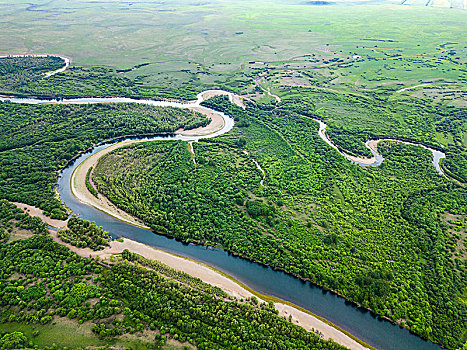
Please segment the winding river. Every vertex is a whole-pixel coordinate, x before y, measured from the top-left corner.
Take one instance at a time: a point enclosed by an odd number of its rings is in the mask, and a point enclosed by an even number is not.
[[[276,297],[288,301],[330,321],[370,345],[382,350],[404,350],[441,349],[438,345],[424,340],[404,329],[378,317],[366,310],[359,308],[333,293],[280,271],[234,256],[224,250],[198,245],[182,243],[178,241],[126,223],[79,201],[72,193],[70,183],[73,171],[88,157],[115,143],[111,142],[94,147],[90,152],[82,154],[65,168],[59,175],[58,188],[62,202],[76,214],[101,226],[115,237],[125,237],[151,246],[205,263],[225,272],[259,293]],[[200,103],[214,91],[199,93],[197,100],[189,103],[143,100],[124,98],[82,98],[62,100],[58,103],[117,103],[128,102],[160,106],[169,106],[183,108],[202,108],[212,113],[220,113],[200,106]],[[204,138],[219,136],[231,130],[234,124],[233,119],[221,113],[224,123],[223,128],[211,134],[200,136],[179,135],[159,136],[141,138],[148,141],[155,140],[172,140],[195,141]],[[0,101],[10,101],[14,103],[26,103],[35,104],[48,103],[52,101],[30,98],[18,98],[0,97]],[[327,143],[345,156],[327,137],[325,132],[326,124],[320,122],[319,135]],[[376,160],[371,164],[361,162],[361,165],[379,166],[384,159],[375,150],[371,149]],[[441,152],[436,160],[435,150],[430,149],[434,155],[434,164],[440,172],[439,159],[445,156]],[[233,102],[237,97],[231,93],[218,91],[214,94],[227,94]]]
[[[403,141],[395,139],[388,138],[375,140],[367,140],[365,144],[367,148],[372,152],[373,158],[365,159],[367,158],[360,158],[351,156],[346,153],[338,148],[329,138],[326,133],[327,125],[323,122],[317,119],[312,119],[319,123],[319,129],[318,133],[321,139],[323,140],[343,156],[352,162],[359,165],[364,166],[379,166],[384,162],[384,157],[379,153],[378,153],[376,148],[378,143],[382,141],[394,141],[403,143],[409,145],[415,145],[423,148],[430,151],[432,153],[433,157],[432,163],[438,173],[443,176],[447,177],[443,171],[440,165],[440,160],[446,157],[444,152],[439,151],[426,146],[422,144]]]
[[[120,221],[92,207],[82,203],[73,196],[70,185],[73,172],[79,164],[91,155],[111,145],[103,144],[82,155],[61,172],[58,182],[58,188],[62,201],[79,216],[88,220],[94,221],[115,237],[121,236],[173,253],[187,257],[210,265],[232,276],[252,289],[262,294],[274,296],[304,308],[330,321],[365,342],[381,350],[392,350],[411,349],[415,350],[430,349],[441,349],[438,345],[423,340],[408,331],[379,318],[366,310],[358,308],[341,297],[285,273],[232,255],[221,249],[191,244],[185,244],[178,241]],[[183,140],[187,137],[176,136],[172,137],[162,137],[151,137],[146,140]]]

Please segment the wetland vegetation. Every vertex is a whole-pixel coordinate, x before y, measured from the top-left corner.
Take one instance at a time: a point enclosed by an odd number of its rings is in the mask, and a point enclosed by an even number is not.
[[[152,261],[126,251],[116,260],[104,264],[96,260],[79,256],[40,232],[30,231],[31,238],[9,242],[6,238],[0,242],[0,345],[2,349],[38,348],[53,349],[70,347],[106,346],[145,349],[166,349],[165,344],[172,343],[177,348],[219,349],[223,348],[240,349],[287,349],[292,348],[315,349],[345,349],[335,343],[323,340],[315,333],[309,332],[278,316],[272,304],[258,304],[256,299],[241,301],[234,299],[221,290],[158,262]],[[0,213],[2,225],[12,225],[32,219],[28,214],[18,214],[19,209],[2,200]],[[66,337],[48,332],[48,328],[57,331],[68,331]],[[145,337],[131,336],[144,333]],[[73,323],[76,329],[70,332]]]
[[[313,4],[257,1],[200,4],[131,2],[100,3],[101,12],[84,2],[59,0],[38,5],[0,3],[2,27],[0,39],[8,51],[40,52],[53,41],[53,49],[73,57],[72,68],[44,79],[44,73],[63,67],[63,61],[55,57],[0,58],[0,95],[54,98],[113,96],[145,99],[192,100],[205,88],[222,88],[248,97],[245,111],[222,97],[212,98],[204,104],[230,115],[237,121],[231,132],[217,138],[193,143],[194,159],[183,141],[141,143],[114,150],[101,159],[85,183],[94,196],[106,195],[116,206],[141,219],[155,231],[184,241],[214,245],[316,283],[451,350],[467,344],[466,294],[467,142],[465,12],[439,9],[381,3],[371,5]],[[155,341],[150,346],[143,340],[139,348],[162,348],[174,340],[177,348],[257,348],[277,343],[277,348],[341,348],[278,317],[271,305],[231,300],[219,289],[126,251],[115,263],[104,263],[78,256],[46,237],[47,227],[9,202],[21,202],[41,208],[47,216],[64,220],[69,214],[54,192],[58,172],[79,153],[104,140],[130,135],[171,133],[180,128],[195,128],[209,123],[205,116],[185,110],[126,104],[64,105],[24,105],[0,102],[0,294],[0,347],[52,346],[48,329],[56,333],[72,324],[89,325],[87,333],[77,335],[83,345],[134,347],[136,340],[127,334],[142,334]],[[342,150],[354,156],[372,156],[365,144],[368,139],[391,138],[420,143],[446,152],[441,166],[448,179],[438,174],[432,165],[430,152],[417,146],[385,141],[377,149],[386,159],[380,167],[362,167],[350,163],[318,138],[315,118],[326,122],[328,137]],[[74,217],[61,238],[79,247],[97,248],[106,244],[106,232]],[[60,346],[74,346],[61,338]],[[85,34],[77,37],[76,24]]]

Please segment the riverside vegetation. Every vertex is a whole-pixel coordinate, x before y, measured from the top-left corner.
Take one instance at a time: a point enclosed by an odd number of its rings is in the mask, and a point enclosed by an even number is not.
[[[0,198],[26,203],[41,208],[45,214],[58,219],[65,219],[67,215],[63,206],[55,196],[55,186],[58,171],[62,168],[77,154],[102,141],[120,136],[138,134],[171,133],[180,128],[190,129],[209,124],[209,119],[199,113],[168,107],[151,107],[144,105],[125,104],[79,105],[24,105],[9,103],[0,103],[0,117],[3,121],[0,129]]]
[[[212,99],[206,104],[235,117],[236,125],[228,135],[193,144],[196,166],[184,142],[154,142],[134,145],[116,150],[103,157],[93,172],[93,180],[99,190],[118,206],[142,219],[156,231],[188,241],[196,241],[221,246],[231,251],[308,279],[326,288],[332,289],[427,338],[454,350],[464,343],[466,324],[465,316],[466,256],[464,221],[467,201],[465,188],[438,175],[431,163],[431,153],[419,147],[390,142],[379,143],[379,151],[387,158],[380,168],[363,168],[353,165],[331,149],[317,135],[318,125],[311,117],[322,119],[329,124],[329,132],[341,148],[357,155],[367,155],[363,141],[372,137],[401,137],[438,147],[447,146],[445,168],[460,177],[464,169],[448,155],[452,147],[466,147],[457,143],[465,129],[463,122],[464,109],[431,104],[426,101],[405,96],[367,95],[333,92],[309,88],[285,87],[280,91],[282,103],[249,104],[246,110],[236,107],[220,96]],[[55,172],[78,152],[103,139],[128,134],[146,134],[151,127],[161,128],[158,119],[147,116],[150,112],[162,110],[148,108],[141,118],[139,107],[122,105],[61,106],[25,106],[5,103],[0,106],[9,119],[2,131],[4,143],[0,197],[39,206],[49,215],[63,219],[66,211],[54,197]],[[27,171],[43,179],[42,186],[29,183],[22,175]],[[59,121],[81,115],[83,123],[63,124]],[[259,184],[263,174],[256,168],[255,159],[266,172],[264,187]],[[107,111],[126,107],[128,112],[124,117]],[[33,115],[34,127],[20,129]],[[5,134],[16,129],[18,140]],[[39,117],[46,113],[45,123]]]
[[[173,236],[188,242],[193,241],[219,246],[246,257],[310,280],[326,288],[338,291],[349,299],[411,329],[415,333],[453,349],[462,344],[466,325],[464,292],[467,278],[465,267],[466,248],[460,234],[455,238],[444,221],[446,213],[464,218],[467,208],[467,193],[465,189],[438,175],[431,162],[432,153],[419,147],[393,142],[381,142],[378,148],[386,159],[382,166],[365,168],[353,165],[328,147],[317,135],[318,124],[309,117],[331,116],[312,104],[286,97],[279,105],[254,106],[250,103],[245,111],[231,104],[223,96],[207,100],[208,105],[236,117],[236,127],[227,135],[193,144],[197,164],[192,162],[185,142],[150,142],[119,148],[101,158],[93,173],[93,180],[99,191],[119,207],[143,220],[157,232]],[[382,114],[381,125],[405,120],[400,110],[420,120],[419,128],[425,127],[427,113],[417,106],[401,103],[388,108],[378,107]],[[403,137],[430,142],[427,134],[416,128],[401,133]],[[346,131],[356,144],[362,144],[362,134],[366,131],[366,137],[383,132],[376,128],[371,134],[369,127],[361,133]],[[377,102],[367,99],[356,99],[358,105],[370,111],[363,116],[370,116]],[[259,184],[263,174],[256,168],[255,159],[266,172],[265,188]],[[330,102],[330,95],[322,94],[309,100]],[[344,113],[331,115],[337,123],[344,118]],[[350,95],[344,108],[355,103]]]
[[[0,92],[6,94],[11,94],[38,81],[42,80],[43,74],[47,72],[54,71],[64,66],[64,61],[59,57],[52,56],[42,57],[27,56],[25,57],[8,57],[0,58]]]
[[[316,333],[309,332],[278,316],[272,304],[259,304],[255,298],[244,301],[235,300],[221,290],[160,263],[148,260],[126,250],[115,263],[104,264],[96,260],[81,257],[44,235],[45,225],[31,217],[3,199],[0,203],[0,219],[3,226],[15,227],[19,225],[30,234],[30,238],[10,242],[4,237],[0,242],[0,348],[5,349],[38,348],[45,349],[72,348],[103,347],[113,346],[118,348],[163,349],[170,338],[174,348],[192,348],[194,344],[199,349],[288,349],[292,348],[315,349],[345,349],[334,342],[322,340]],[[142,333],[146,334],[143,340],[128,335]],[[83,331],[82,325],[91,324],[89,332]],[[52,335],[47,329],[53,329]]]
[[[67,228],[58,231],[57,235],[63,242],[68,243],[79,248],[84,248],[88,247],[93,250],[100,250],[109,245],[109,233],[104,231],[101,227],[99,227],[93,222],[86,220],[84,220],[74,215],[67,221]]]

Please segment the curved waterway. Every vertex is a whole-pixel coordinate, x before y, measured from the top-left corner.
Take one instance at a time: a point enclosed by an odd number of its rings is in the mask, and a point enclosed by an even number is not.
[[[426,341],[404,329],[374,315],[369,311],[359,308],[333,293],[285,273],[233,255],[221,249],[191,244],[186,244],[121,221],[91,206],[81,203],[72,193],[70,183],[73,172],[86,158],[115,143],[115,141],[100,145],[81,155],[66,167],[59,175],[58,188],[62,202],[76,214],[81,217],[95,222],[114,237],[125,237],[153,247],[190,258],[210,265],[232,276],[252,289],[262,294],[273,296],[288,301],[330,321],[370,345],[382,350],[400,350],[404,349],[421,350],[441,349],[437,344]],[[197,101],[187,103],[133,99],[129,98],[88,98],[66,99],[58,101],[43,100],[34,98],[22,98],[0,97],[0,101],[9,101],[13,103],[43,104],[52,102],[65,103],[139,103],[157,106],[169,106],[183,108],[199,107],[206,93],[208,95],[214,91],[199,93]],[[212,134],[201,136],[177,135],[165,135],[141,138],[148,141],[159,140],[171,141],[176,140],[191,141],[218,136],[230,131],[234,124],[233,119],[221,113],[217,112],[224,118],[224,125],[222,129]],[[326,124],[318,120],[320,124],[319,134],[326,142],[345,156],[327,137],[325,133]],[[377,158],[371,165],[378,166],[384,160],[376,151],[372,150]],[[216,91],[228,95],[231,100],[235,97],[231,93]]]
[[[339,152],[343,156],[352,162],[361,166],[380,166],[383,162],[385,158],[376,150],[377,144],[382,141],[391,141],[400,142],[409,145],[413,145],[418,146],[430,151],[433,156],[432,163],[436,170],[440,175],[447,177],[443,171],[440,165],[440,160],[446,157],[445,153],[426,146],[422,144],[404,141],[401,140],[388,138],[375,140],[368,140],[365,144],[367,148],[371,151],[373,158],[368,159],[355,157],[349,155],[339,149],[329,138],[326,133],[327,125],[323,122],[317,119],[312,119],[319,123],[319,129],[318,133],[322,140],[323,140],[330,146]]]
[[[428,342],[389,322],[376,317],[366,310],[358,308],[341,297],[285,273],[232,255],[221,249],[192,244],[185,244],[178,241],[120,221],[92,207],[82,203],[73,196],[70,186],[71,177],[75,168],[89,156],[109,146],[109,143],[96,147],[91,151],[82,155],[61,172],[58,182],[58,188],[62,201],[76,214],[85,219],[94,221],[115,237],[124,237],[173,253],[180,255],[205,263],[225,272],[259,293],[274,296],[304,308],[330,321],[365,342],[381,350],[406,350],[441,349],[438,345]],[[161,137],[148,138],[148,140],[174,140],[187,139],[179,136],[171,137]]]
[[[441,349],[438,345],[424,340],[404,329],[378,317],[366,310],[359,308],[333,293],[285,273],[233,255],[221,249],[191,244],[185,244],[178,241],[121,221],[93,207],[79,201],[72,193],[70,184],[73,172],[86,158],[115,143],[115,141],[100,145],[81,155],[67,166],[59,175],[58,188],[62,202],[76,214],[84,219],[95,221],[97,225],[101,226],[114,237],[125,237],[159,249],[180,255],[205,263],[225,272],[259,293],[276,297],[290,302],[326,319],[377,349],[386,350],[422,350]],[[209,108],[199,106],[201,102],[213,94],[227,94],[232,102],[237,98],[234,94],[222,91],[207,91],[199,94],[197,100],[188,103],[132,99],[128,98],[87,98],[65,99],[58,101],[45,100],[34,98],[22,98],[0,97],[0,101],[8,101],[15,103],[41,104],[48,103],[133,103],[184,108],[200,108],[212,112]],[[148,141],[157,140],[171,141],[176,140],[191,141],[218,136],[230,131],[234,124],[233,119],[217,111],[225,121],[222,129],[209,135],[200,136],[178,135],[166,135],[140,138]],[[369,147],[375,157],[374,163],[369,163],[356,161],[338,149],[327,136],[325,132],[326,124],[317,120],[320,124],[319,134],[322,139],[348,159],[358,164],[378,166],[385,160],[377,151]],[[444,157],[444,153],[419,145],[433,151],[433,163],[440,174],[439,159]],[[67,68],[69,63],[67,60],[64,68],[45,75],[49,76]]]

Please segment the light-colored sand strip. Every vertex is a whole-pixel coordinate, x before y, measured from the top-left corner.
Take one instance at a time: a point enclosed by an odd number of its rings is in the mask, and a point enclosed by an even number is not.
[[[425,84],[420,84],[404,88],[401,89],[396,91],[398,93],[400,93],[408,90],[415,89],[415,88],[429,85],[431,83],[423,83]]]
[[[220,130],[224,127],[225,123],[224,118],[218,113],[208,108],[200,106],[196,106],[187,108],[205,115],[212,121],[206,126],[188,130],[180,129],[175,132],[175,134],[179,134],[187,136],[204,136],[209,135],[216,132]]]
[[[377,152],[377,148],[378,144],[381,140],[372,140],[367,143],[367,144],[370,149],[376,152]]]
[[[13,202],[17,207],[27,212],[30,216],[34,217],[38,217],[44,222],[52,227],[61,228],[65,227],[68,221],[64,221],[55,219],[51,219],[51,218],[44,215],[42,210],[39,208],[29,205],[23,203]]]
[[[193,163],[196,165],[197,164],[196,161],[193,145],[193,141],[189,141],[188,144],[188,149],[192,156]]]
[[[346,153],[344,153],[345,157],[355,162],[363,164],[368,165],[374,164],[377,160],[376,157],[368,158],[362,157],[358,157],[350,155]]]
[[[127,249],[146,258],[159,261],[173,268],[186,273],[194,277],[199,278],[205,282],[220,288],[230,295],[239,299],[244,299],[249,298],[255,295],[233,279],[222,274],[208,266],[189,259],[168,253],[129,239],[123,239],[123,242],[115,241],[110,242],[110,247],[100,251],[93,251],[88,248],[82,249],[66,244],[71,250],[84,257],[94,257],[98,256],[102,259],[106,259],[115,254],[118,254]],[[292,322],[300,326],[309,331],[319,331],[325,339],[331,339],[351,349],[362,350],[367,348],[357,342],[347,335],[310,314],[283,303],[278,302],[274,304],[279,313],[279,317],[292,315]],[[58,239],[56,232],[51,231],[52,238],[61,244],[65,244]],[[260,302],[265,301],[256,295]]]
[[[57,237],[57,232],[53,230],[48,230],[54,241],[66,246],[72,251],[83,257],[98,257],[101,259],[107,259],[111,256],[122,252],[127,249],[146,258],[159,261],[167,265],[172,268],[185,272],[194,277],[199,278],[205,282],[220,288],[230,295],[239,299],[244,299],[256,296],[260,302],[264,302],[260,295],[249,290],[233,278],[226,275],[207,265],[151,247],[141,243],[125,238],[122,242],[118,241],[111,241],[109,247],[99,251],[94,251],[88,248],[79,248],[63,242]],[[275,307],[279,312],[279,316],[292,317],[292,322],[302,327],[308,331],[319,331],[325,339],[331,339],[353,350],[363,350],[368,348],[362,345],[344,333],[311,314],[285,303],[275,302]],[[66,226],[66,221],[56,220],[51,219],[43,215],[40,209],[32,206],[20,203],[14,203],[17,207],[26,211],[32,216],[38,217],[51,226],[58,228],[62,228]]]
[[[264,170],[265,169],[262,169],[258,162],[253,158],[252,159],[252,160],[256,166],[258,170],[262,173],[262,179],[260,180],[260,184],[262,187],[266,187],[264,185],[264,182],[266,174]],[[243,150],[243,153],[247,155],[251,155],[250,154],[247,150]]]

